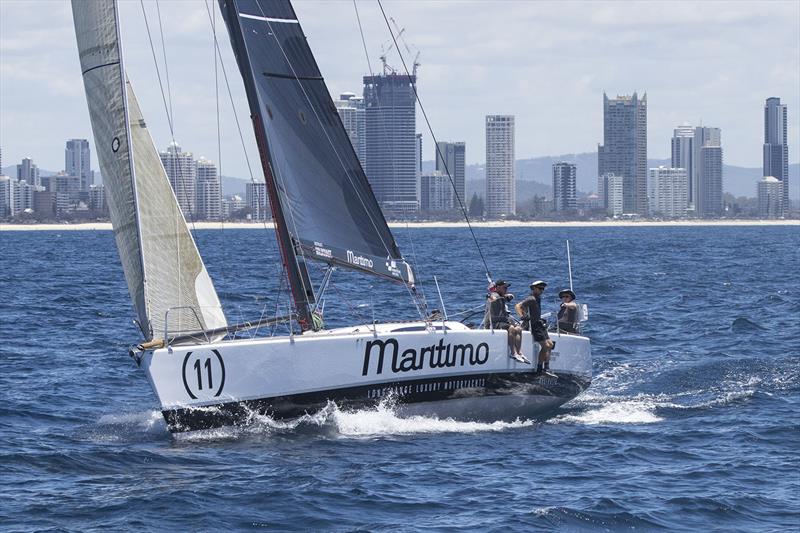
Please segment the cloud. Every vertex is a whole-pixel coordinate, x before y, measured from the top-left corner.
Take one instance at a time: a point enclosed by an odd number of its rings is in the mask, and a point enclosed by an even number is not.
[[[650,157],[666,157],[673,127],[685,121],[722,127],[726,163],[760,167],[764,98],[780,95],[790,107],[790,147],[798,146],[800,93],[800,2],[670,2],[384,1],[386,12],[404,29],[405,40],[420,51],[419,92],[439,138],[466,141],[469,162],[484,161],[484,114],[515,113],[518,157],[592,151],[602,139],[602,92],[626,94],[636,90],[648,93]],[[62,168],[64,139],[91,135],[74,42],[71,12],[68,2],[16,2],[0,1],[0,138],[6,163],[31,154],[43,168]],[[213,60],[210,29],[204,1],[160,2],[178,141],[189,150],[217,157]],[[331,92],[361,92],[361,78],[368,70],[351,0],[298,0],[293,3]],[[139,1],[120,3],[126,64],[157,144],[162,148],[171,139]],[[221,17],[216,13],[219,37],[252,164],[258,166],[245,96]],[[247,176],[247,169],[223,83],[221,89],[224,173]],[[357,2],[373,70],[379,70],[380,48],[390,46],[390,38],[376,2]],[[144,2],[160,65],[162,55],[155,2]],[[419,119],[417,129],[424,132],[426,159],[432,158],[432,142]],[[390,55],[389,64],[400,67],[397,55]]]

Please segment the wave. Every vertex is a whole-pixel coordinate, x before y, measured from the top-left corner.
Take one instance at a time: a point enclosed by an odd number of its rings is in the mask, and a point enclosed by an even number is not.
[[[390,397],[371,409],[345,410],[331,402],[319,411],[289,420],[280,420],[254,412],[240,425],[176,434],[176,439],[185,442],[238,439],[253,436],[280,437],[310,435],[337,438],[367,438],[424,434],[493,432],[533,426],[536,422],[532,420],[518,420],[511,422],[474,422],[424,416],[401,416],[394,401]],[[90,433],[92,439],[98,441],[140,440],[170,434],[159,410],[148,410],[140,412],[103,415]]]
[[[655,402],[634,400],[623,400],[619,401],[613,401],[607,404],[591,408],[581,413],[562,415],[551,420],[552,424],[565,422],[591,425],[608,424],[650,424],[663,421],[662,417],[658,416],[654,411],[659,407]]]

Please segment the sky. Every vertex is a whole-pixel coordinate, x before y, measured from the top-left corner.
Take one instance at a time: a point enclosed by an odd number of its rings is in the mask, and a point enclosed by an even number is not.
[[[602,140],[602,94],[648,93],[648,156],[667,159],[673,127],[684,123],[721,127],[725,163],[760,168],[762,161],[764,99],[778,95],[789,107],[790,162],[800,161],[800,1],[614,2],[549,1],[383,0],[386,11],[404,31],[405,42],[420,55],[418,90],[438,140],[466,141],[468,163],[483,163],[485,154],[484,117],[488,114],[516,115],[516,159],[595,151]],[[70,3],[65,0],[0,0],[0,143],[5,167],[29,155],[42,169],[59,170],[64,167],[64,141],[69,138],[93,139],[79,66]],[[211,22],[203,0],[143,1],[168,99],[172,101],[175,139],[188,151],[218,162],[224,175],[249,178],[246,151],[253,169],[259,168],[244,90],[219,11],[215,14],[223,64],[230,80],[235,116],[220,72],[220,144],[218,138]],[[294,0],[295,9],[332,95],[362,91],[361,79],[369,70],[352,0]],[[139,0],[120,0],[125,65],[158,148],[163,149],[172,139]],[[375,0],[357,0],[372,70],[380,70],[378,56],[391,39]],[[417,129],[424,134],[424,159],[433,159],[434,145],[418,112]],[[161,47],[156,7],[161,10],[165,47]],[[241,144],[234,117],[240,118],[245,143]],[[167,91],[163,57],[165,50],[170,83]],[[394,51],[388,57],[389,65],[401,67]]]

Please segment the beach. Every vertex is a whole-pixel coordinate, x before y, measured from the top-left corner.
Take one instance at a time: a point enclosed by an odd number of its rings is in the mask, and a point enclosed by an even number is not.
[[[473,221],[472,226],[478,228],[515,228],[519,227],[542,228],[591,227],[687,227],[696,226],[700,227],[713,226],[800,226],[800,219],[767,220],[745,219],[719,219],[715,220],[672,220],[668,221],[648,220],[644,221],[618,220],[588,221]],[[110,222],[90,222],[86,223],[38,224],[16,224],[0,223],[0,231],[108,231],[112,229]],[[229,229],[254,229],[273,228],[272,222],[204,222],[189,223],[193,229],[205,230],[210,229],[220,230]],[[395,228],[448,228],[467,227],[467,222],[425,221],[423,222],[390,222],[389,226]]]

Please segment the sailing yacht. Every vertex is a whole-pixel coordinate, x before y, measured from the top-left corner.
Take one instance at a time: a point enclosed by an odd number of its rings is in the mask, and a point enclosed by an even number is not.
[[[294,300],[291,315],[272,319],[289,321],[290,335],[237,339],[234,334],[252,324],[229,324],[163,167],[124,68],[117,0],[73,0],[72,6],[81,66],[98,158],[106,186],[113,231],[143,341],[131,352],[153,388],[170,431],[177,433],[245,423],[255,414],[287,419],[313,412],[333,401],[343,409],[368,407],[392,397],[401,415],[421,414],[465,420],[510,420],[544,415],[585,390],[591,382],[591,351],[588,337],[556,334],[558,352],[553,354],[550,376],[537,375],[531,366],[510,358],[505,329],[474,329],[454,320],[428,318],[390,323],[368,323],[325,330],[318,315],[319,295],[334,268],[345,268],[406,286],[411,297],[416,299],[416,273],[400,252],[347,135],[289,0],[218,0],[246,91],[285,274]],[[311,261],[329,265],[322,287],[313,288],[308,268]],[[523,343],[534,345],[529,333],[525,332]]]

